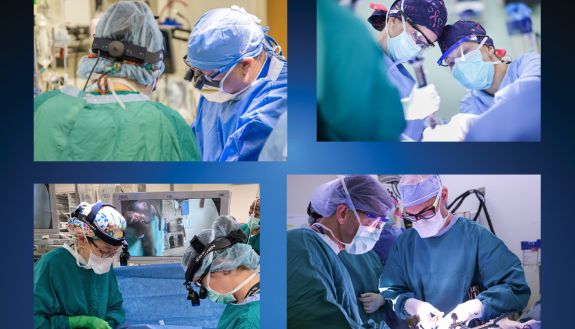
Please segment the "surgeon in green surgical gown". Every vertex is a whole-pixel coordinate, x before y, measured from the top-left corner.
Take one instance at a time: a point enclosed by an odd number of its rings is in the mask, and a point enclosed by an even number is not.
[[[112,262],[122,250],[126,222],[119,212],[109,205],[81,203],[78,212],[68,223],[68,229],[74,236],[74,243],[51,251],[43,255],[34,266],[34,329],[74,329],[78,328],[99,329],[108,329],[115,328],[124,321],[125,315],[122,305],[123,301],[114,272],[111,270]]]
[[[385,298],[393,301],[394,310],[401,319],[417,315],[423,328],[437,327],[447,329],[452,322],[452,315],[460,322],[467,322],[475,319],[486,321],[504,314],[522,311],[529,299],[530,293],[520,261],[507,247],[502,241],[478,223],[449,213],[446,205],[448,194],[447,187],[443,186],[439,175],[406,175],[401,178],[398,186],[403,207],[404,219],[413,222],[413,229],[409,229],[399,236],[384,268],[380,284]],[[469,294],[470,290],[478,291],[476,294]]]
[[[391,196],[375,178],[365,175],[342,177],[319,186],[314,192],[308,210],[311,227],[290,230],[287,236],[288,250],[287,314],[288,328],[361,328],[363,321],[359,312],[357,295],[349,272],[337,254],[346,253],[357,255],[368,253],[378,240],[387,216],[394,205]],[[376,255],[373,260],[381,265]]]
[[[95,37],[102,42],[122,42],[125,47],[145,48],[143,60],[118,56],[114,57],[103,49],[109,49],[107,43],[81,59],[78,65],[78,76],[89,81],[83,91],[67,85],[59,90],[48,91],[34,98],[34,160],[39,161],[192,161],[200,159],[199,150],[191,128],[177,111],[150,99],[157,82],[164,70],[162,55],[165,40],[149,7],[142,1],[121,1],[112,5],[102,16],[96,28]]]
[[[252,246],[256,253],[260,254],[260,200],[258,197],[251,205],[249,211],[249,222],[245,224],[239,226],[247,237],[246,243]]]
[[[325,141],[398,141],[406,125],[398,91],[387,79],[387,68],[384,63],[382,50],[363,23],[347,8],[339,6],[337,0],[317,0],[317,78],[318,140]]]
[[[193,238],[190,245],[186,250],[182,258],[182,265],[186,274],[187,283],[193,282],[197,285],[202,286],[206,293],[206,300],[200,303],[214,302],[226,305],[217,325],[217,329],[260,329],[260,293],[259,256],[252,247],[244,243],[246,237],[233,217],[229,216],[221,216],[214,221],[211,229],[203,230]],[[211,244],[221,242],[222,240],[235,241],[232,244],[212,252],[205,251],[213,249]],[[201,264],[193,271],[194,260],[205,252],[206,256],[200,259]]]

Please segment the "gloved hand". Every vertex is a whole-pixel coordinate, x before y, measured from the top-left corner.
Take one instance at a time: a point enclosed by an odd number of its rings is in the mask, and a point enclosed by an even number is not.
[[[434,306],[426,302],[424,302],[414,298],[410,298],[406,300],[404,307],[405,311],[411,316],[418,315],[420,320],[419,326],[424,329],[431,329],[436,327],[437,323],[444,313],[435,308]]]
[[[422,141],[438,141],[442,142],[455,141],[463,141],[469,129],[470,125],[479,116],[472,114],[460,113],[455,115],[454,115],[448,123],[443,125],[438,125],[434,128],[429,127],[424,130]]]
[[[434,85],[430,84],[419,89],[416,85],[412,91],[410,96],[401,100],[403,105],[405,120],[412,120],[423,119],[436,112],[439,110],[441,100]]]
[[[438,325],[439,329],[448,329],[453,322],[452,314],[456,314],[457,318],[456,322],[465,322],[466,324],[470,321],[477,318],[482,318],[484,310],[483,305],[481,301],[477,299],[472,299],[457,306],[449,313],[445,317],[441,319]]]
[[[368,292],[360,295],[359,300],[363,305],[364,311],[368,314],[374,313],[376,311],[383,305],[385,301],[382,295],[375,293]]]
[[[87,316],[82,315],[76,316],[69,317],[69,324],[72,329],[80,328],[95,329],[112,329],[110,325],[106,321],[94,316]]]

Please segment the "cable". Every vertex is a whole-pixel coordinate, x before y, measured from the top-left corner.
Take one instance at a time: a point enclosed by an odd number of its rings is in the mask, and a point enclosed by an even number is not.
[[[98,56],[96,62],[92,68],[84,86],[83,91],[85,91],[92,75],[94,71],[94,70],[98,63],[100,58],[100,52],[98,49]]]
[[[476,212],[475,217],[471,220],[477,221],[482,209],[485,215],[490,231],[495,235],[495,233],[491,219],[490,215],[487,209],[484,192],[477,189],[472,189],[463,193],[454,199],[452,202],[448,204],[447,209],[453,213],[457,211],[467,197],[473,194],[479,201],[479,205]]]

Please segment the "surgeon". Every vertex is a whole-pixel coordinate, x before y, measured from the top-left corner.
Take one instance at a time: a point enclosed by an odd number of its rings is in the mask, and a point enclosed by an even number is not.
[[[248,245],[243,243],[245,236],[234,218],[230,216],[222,216],[215,220],[211,229],[203,230],[193,238],[182,259],[182,264],[186,273],[186,286],[191,294],[195,294],[200,298],[206,298],[213,302],[227,305],[226,306],[217,324],[217,329],[237,329],[260,328],[260,290],[259,257],[255,251]],[[192,289],[190,281],[201,288],[199,295]],[[214,250],[210,252],[203,253],[207,250]]]
[[[386,74],[387,68],[381,59],[382,51],[365,26],[348,8],[341,7],[336,0],[317,0],[317,140],[322,141],[398,141],[405,126],[402,108],[396,88],[389,81]]]
[[[417,88],[415,80],[404,65],[418,56],[422,55],[424,50],[434,47],[434,44],[440,36],[447,21],[447,10],[443,0],[395,0],[389,10],[380,5],[373,5],[374,12],[368,20],[376,30],[380,31],[380,43],[383,50],[383,60],[387,67],[387,75],[392,84],[398,89],[404,108],[405,117],[407,121],[407,126],[402,135],[402,141],[420,141],[426,125],[425,118],[439,110],[440,98],[433,83],[421,88]]]
[[[401,196],[404,218],[413,223],[413,229],[409,229],[399,236],[384,268],[381,280],[381,287],[385,298],[392,301],[394,310],[400,318],[404,319],[417,315],[422,328],[432,328],[447,329],[453,322],[453,318],[466,323],[474,319],[485,321],[506,313],[519,312],[527,305],[530,293],[520,261],[505,245],[502,241],[481,225],[468,219],[456,216],[448,211],[446,204],[448,196],[448,190],[437,175],[406,175],[401,178],[398,188]]]
[[[250,245],[255,250],[258,255],[260,254],[260,200],[258,197],[251,205],[249,209],[249,219],[248,223],[240,225],[240,227],[246,236],[246,243]]]
[[[469,141],[540,141],[541,83],[541,56],[536,53],[526,53],[511,61],[504,58],[505,50],[496,49],[493,41],[481,25],[472,21],[459,21],[451,25],[446,26],[439,42],[442,53],[438,64],[449,68],[454,78],[462,85],[469,90],[462,99],[460,105],[460,112],[480,115],[476,122],[471,124],[467,137]]]
[[[262,26],[259,18],[246,12],[243,8],[233,6],[229,8],[221,8],[208,11],[196,23],[190,35],[185,63],[190,67],[186,77],[202,95],[199,101],[197,117],[193,129],[198,140],[203,161],[228,161],[257,160],[263,146],[271,131],[276,127],[279,117],[287,111],[287,62],[283,56],[279,45],[267,34],[268,28]]]
[[[99,329],[108,329],[115,328],[125,320],[125,314],[122,308],[123,299],[119,290],[115,274],[111,269],[113,261],[122,253],[123,249],[126,221],[113,206],[103,203],[90,204],[82,202],[78,207],[67,225],[68,232],[72,233],[74,242],[70,245],[66,244],[43,255],[34,266],[34,329],[74,329],[78,328]]]
[[[157,23],[149,7],[142,1],[120,1],[110,6],[98,22],[90,54],[79,61],[78,75],[87,80],[83,91],[69,87],[44,93],[34,98],[34,159],[40,161],[190,161],[200,159],[199,152],[193,133],[182,117],[174,110],[162,104],[149,100],[164,69],[163,54],[164,40]]]
[[[355,291],[348,271],[338,255],[343,252],[354,254],[363,254],[369,252],[376,243],[384,225],[387,216],[393,206],[392,199],[380,183],[373,176],[361,175],[342,177],[319,186],[314,192],[308,209],[310,228],[301,228],[290,230],[287,235],[288,251],[287,315],[289,328],[359,328],[363,322],[358,309],[358,296]]]

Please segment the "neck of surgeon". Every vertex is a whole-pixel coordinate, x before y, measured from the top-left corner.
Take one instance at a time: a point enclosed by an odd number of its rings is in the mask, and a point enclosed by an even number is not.
[[[260,282],[260,277],[259,273],[258,273],[240,289],[233,294],[237,301],[237,303],[242,303],[246,298],[248,293],[253,286]],[[250,270],[241,271],[237,279],[238,284],[245,280],[256,271],[250,269]]]
[[[491,87],[487,89],[483,90],[487,93],[492,96],[498,91],[502,81],[506,75],[509,64],[502,62],[501,63],[494,66],[494,74],[493,83]],[[490,60],[497,61],[502,61],[498,58],[493,54],[494,55],[489,55],[495,57]]]

